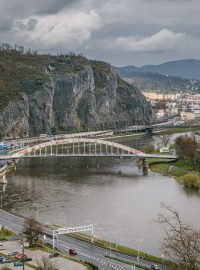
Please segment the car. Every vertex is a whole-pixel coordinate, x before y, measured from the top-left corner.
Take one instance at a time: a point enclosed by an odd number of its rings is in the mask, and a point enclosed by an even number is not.
[[[19,261],[15,261],[14,264],[14,266],[23,266],[23,262]]]
[[[3,261],[4,265],[6,263],[11,263],[12,261],[12,260],[8,258],[4,258]]]
[[[151,264],[151,269],[154,270],[159,270],[159,269],[158,265],[154,264],[152,266]]]
[[[24,261],[28,262],[26,261],[32,261],[32,258],[28,257],[24,258],[21,259],[22,263]]]
[[[3,242],[0,241],[0,246],[3,246]]]
[[[169,151],[169,147],[163,147],[161,148],[160,149],[160,153],[169,153],[170,149]]]
[[[1,261],[6,257],[1,256],[0,257],[0,261]]]
[[[13,256],[14,257],[18,254],[20,253],[17,251],[13,251],[15,252],[11,252],[7,255],[9,256]]]
[[[60,254],[56,252],[52,252],[49,256],[49,258],[58,257],[59,255]]]
[[[69,250],[69,254],[72,255],[77,255],[77,251],[75,249],[71,248]]]
[[[23,254],[17,254],[16,256],[15,254],[15,258],[20,259],[27,258],[27,255]]]

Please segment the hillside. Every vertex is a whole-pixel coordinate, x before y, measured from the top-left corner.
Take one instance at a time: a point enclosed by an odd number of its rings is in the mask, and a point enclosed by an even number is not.
[[[157,73],[165,75],[174,76],[180,77],[193,80],[193,79],[200,80],[200,60],[190,59],[185,59],[187,60],[183,60],[173,61],[168,62],[158,65],[148,65],[142,66],[142,67],[138,69],[143,72]]]
[[[148,74],[146,73],[155,74],[159,74],[167,76],[175,77],[179,77],[191,80],[200,80],[200,60],[190,59],[188,59],[184,60],[171,61],[158,65],[145,65],[140,67],[132,66],[116,67],[118,68],[115,69],[124,74],[122,76],[129,77],[136,74],[136,73],[143,74],[141,73]]]
[[[193,60],[185,60],[179,61],[170,62],[160,65],[155,66],[151,65],[138,68],[134,66],[116,67],[114,68],[117,74],[123,78],[125,78],[129,81],[137,85],[138,88],[143,90],[146,89],[155,89],[176,90],[182,90],[196,92],[200,92],[200,80],[195,80],[187,79],[192,71],[195,70],[194,74],[198,74],[200,67],[200,65],[198,70],[198,64],[192,68],[189,63],[193,62]],[[188,64],[188,68],[184,68],[186,74],[188,69],[189,70],[189,65],[191,68],[190,72],[188,70],[188,76],[185,74],[186,78],[180,77],[180,74],[183,75],[182,65],[183,61],[187,67],[187,63]],[[195,63],[200,63],[198,60],[194,60],[194,64]]]
[[[116,73],[123,78],[131,83],[135,84],[140,90],[149,89],[173,90],[193,91],[200,92],[200,81],[192,81],[188,79],[184,79],[180,77],[161,75],[163,74],[153,73],[148,73],[135,71],[135,68],[131,69],[131,67],[130,66],[127,70],[127,67],[124,67],[120,68],[115,68]]]
[[[41,133],[62,132],[68,132],[74,130],[86,130],[89,128],[110,127],[114,125],[123,125],[124,123],[135,124],[143,124],[151,122],[154,116],[151,106],[137,89],[124,81],[117,75],[109,64],[97,61],[91,61],[80,55],[62,55],[58,56],[46,55],[39,55],[30,52],[26,53],[9,49],[0,51],[0,137],[19,136],[29,132],[29,135],[37,135]]]

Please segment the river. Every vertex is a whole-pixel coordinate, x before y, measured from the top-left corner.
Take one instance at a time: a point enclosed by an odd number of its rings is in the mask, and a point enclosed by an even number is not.
[[[147,252],[158,255],[162,254],[160,247],[164,235],[160,226],[156,221],[158,217],[158,213],[162,213],[161,203],[167,203],[171,205],[179,211],[185,222],[195,225],[200,226],[200,194],[197,192],[189,192],[171,178],[158,175],[152,173],[148,176],[144,177],[137,167],[135,159],[103,158],[43,158],[37,159],[26,160],[19,162],[16,172],[7,177],[8,183],[3,198],[3,205],[4,209],[10,210],[26,216],[32,215],[36,217],[38,207],[38,217],[41,222],[49,224],[57,224],[63,226],[75,226],[93,224],[95,228],[95,235],[109,239],[114,242],[126,245]],[[141,136],[139,137],[129,137],[121,139],[118,142],[140,149],[151,141],[156,141],[155,137],[147,136]]]

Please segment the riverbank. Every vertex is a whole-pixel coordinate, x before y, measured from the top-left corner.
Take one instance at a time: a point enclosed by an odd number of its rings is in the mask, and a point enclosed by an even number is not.
[[[154,172],[164,175],[162,176],[167,176],[172,177],[178,182],[189,188],[200,189],[200,168],[199,164],[194,164],[191,160],[175,161],[170,161],[154,159],[153,160],[149,160],[149,167],[152,172]]]
[[[123,134],[118,134],[110,136],[103,137],[101,138],[107,140],[112,141],[118,141],[122,142],[132,138],[143,136],[148,134],[143,132],[135,132],[131,133]],[[199,128],[186,128],[180,127],[178,128],[163,129],[161,130],[153,132],[155,133],[151,133],[148,135],[157,135],[157,134],[161,135],[165,134],[166,135],[170,135],[178,133],[182,133],[191,132],[199,131]]]

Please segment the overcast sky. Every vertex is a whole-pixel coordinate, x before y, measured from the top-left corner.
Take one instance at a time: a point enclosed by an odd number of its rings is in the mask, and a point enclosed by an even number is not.
[[[191,58],[200,58],[200,0],[0,0],[0,43],[6,42],[22,45],[43,51],[58,52],[67,52],[71,51],[83,53],[89,58],[103,60],[117,66],[132,65],[156,64],[171,60]]]

